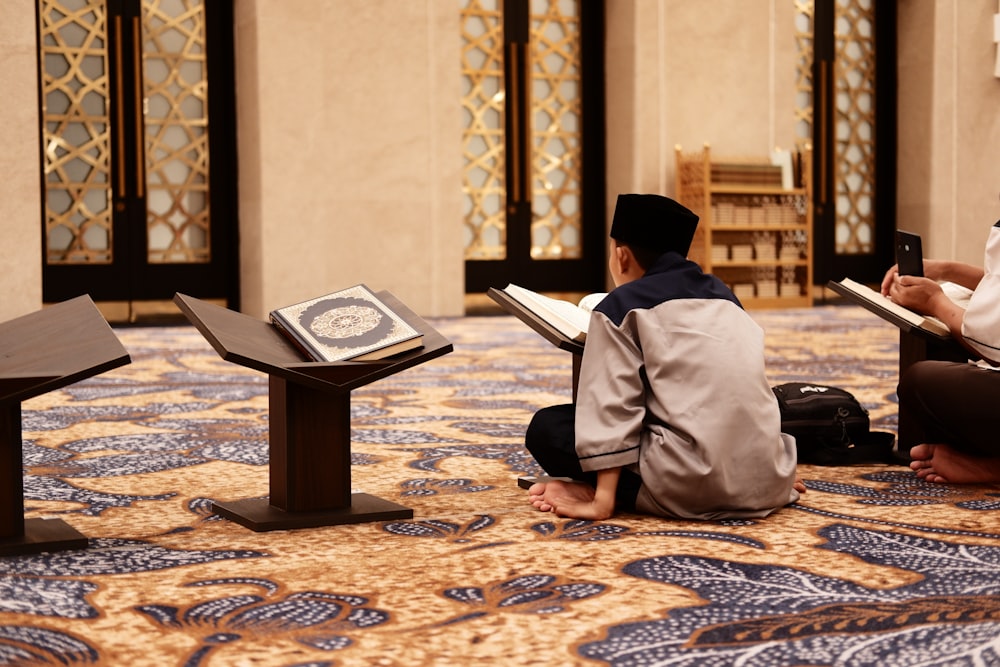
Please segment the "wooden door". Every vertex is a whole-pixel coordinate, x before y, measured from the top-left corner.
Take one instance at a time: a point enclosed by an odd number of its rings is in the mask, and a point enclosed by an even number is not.
[[[894,261],[894,232],[896,225],[896,145],[895,124],[896,52],[895,3],[854,0],[797,0],[807,28],[798,35],[806,44],[805,88],[812,105],[802,124],[814,147],[814,282],[820,285],[847,277],[866,283],[878,282]]]
[[[605,258],[604,252],[605,222],[603,123],[603,3],[596,0],[462,0],[464,151],[464,225],[466,256],[466,292],[475,293],[514,282],[534,290],[556,292],[587,292],[604,290]]]
[[[124,305],[130,320],[145,302],[168,302],[177,291],[238,306],[233,85],[232,0],[38,0],[43,213],[43,299],[51,303],[87,293],[101,306]]]

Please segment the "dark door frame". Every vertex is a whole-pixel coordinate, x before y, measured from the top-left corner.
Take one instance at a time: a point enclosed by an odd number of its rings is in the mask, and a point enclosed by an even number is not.
[[[144,197],[120,197],[116,191],[112,202],[113,212],[112,263],[84,265],[47,264],[44,229],[41,256],[43,271],[43,302],[54,303],[88,293],[94,301],[149,301],[170,300],[178,291],[202,298],[224,300],[229,308],[239,308],[239,253],[234,71],[233,0],[210,0],[204,4],[206,15],[206,52],[210,125],[210,243],[212,258],[210,263],[159,264],[147,262],[146,203]],[[142,81],[134,58],[123,56],[121,73],[113,55],[119,46],[123,55],[132,53],[134,36],[127,33],[120,46],[111,27],[114,15],[121,16],[127,26],[139,12],[138,3],[127,0],[108,0],[109,78],[114,81],[118,75],[126,82]],[[112,155],[118,155],[117,137],[133,138],[139,133],[137,114],[131,112],[133,99],[143,92],[132,89],[125,96],[124,113],[119,113],[117,104],[109,100],[112,125],[121,124],[122,132],[112,132]],[[125,164],[114,158],[111,175],[113,184],[124,176],[128,193],[136,193],[144,147],[131,140],[131,150],[124,150]],[[45,203],[41,201],[41,221],[45,221]],[[39,109],[43,102],[39,85]],[[39,62],[38,81],[43,75]],[[41,174],[43,194],[45,175]]]
[[[519,164],[508,158],[506,165],[507,201],[506,260],[466,260],[466,293],[479,293],[513,282],[536,291],[563,292],[592,292],[605,290],[605,194],[604,15],[604,0],[580,0],[581,48],[581,120],[582,124],[581,227],[582,258],[578,259],[531,259],[530,138],[521,128],[528,128],[528,111],[523,104],[505,114],[505,155],[521,155]],[[504,25],[505,54],[510,54],[510,44],[528,44],[528,4],[522,0],[504,0]],[[527,100],[528,83],[524,77],[511,76],[511,58],[505,58],[505,81],[517,83],[517,89],[507,95],[507,99]],[[521,146],[512,145],[520,136]]]
[[[863,283],[879,283],[886,270],[895,262],[893,237],[896,226],[897,125],[897,57],[896,2],[875,3],[875,99],[874,228],[873,253],[863,255],[839,255],[835,253],[836,207],[834,184],[835,93],[833,80],[835,47],[834,24],[834,0],[816,0],[814,7],[814,58],[813,67],[814,105],[813,124],[814,166],[813,170],[814,186],[814,284],[824,285],[830,280],[840,280],[846,276]]]

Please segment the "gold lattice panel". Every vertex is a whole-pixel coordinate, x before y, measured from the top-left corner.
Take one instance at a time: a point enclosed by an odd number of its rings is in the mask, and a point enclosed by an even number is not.
[[[835,35],[833,123],[834,143],[834,191],[836,215],[834,252],[839,255],[870,254],[874,252],[875,130],[875,70],[874,15],[876,3],[859,0],[835,0]],[[802,146],[813,134],[814,82],[811,75],[813,65],[815,20],[814,0],[795,0],[796,42],[798,47],[797,82],[798,103],[795,110],[796,136]]]
[[[38,5],[42,112],[46,263],[51,264],[103,264],[112,261],[111,192],[111,133],[108,103],[109,81],[107,14],[103,3],[89,3],[82,0],[40,0]]]
[[[580,208],[582,167],[580,21],[579,3],[556,0],[532,0],[530,18],[530,47],[531,69],[530,85],[532,217],[532,257],[542,259],[574,259],[582,256],[581,212]]]
[[[795,41],[798,55],[796,67],[796,91],[797,103],[794,110],[796,140],[799,147],[812,143],[813,127],[813,87],[812,72],[814,53],[814,37],[815,21],[813,0],[795,0]]]
[[[499,0],[464,0],[461,12],[462,64],[463,157],[464,243],[466,259],[505,259],[506,253],[504,119],[503,23]]]
[[[834,91],[835,137],[834,159],[837,220],[835,237],[838,254],[869,254],[873,252],[874,235],[875,139],[875,3],[840,0],[835,5],[836,11]]]
[[[148,255],[150,263],[196,263],[210,261],[209,160],[205,12],[202,0],[142,0],[143,75],[145,103],[145,137]]]

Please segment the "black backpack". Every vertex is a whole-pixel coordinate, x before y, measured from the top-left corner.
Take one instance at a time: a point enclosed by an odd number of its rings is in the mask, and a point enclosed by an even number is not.
[[[795,436],[798,462],[829,466],[879,462],[898,462],[892,453],[896,435],[890,432],[871,431],[869,413],[850,392],[839,388],[812,383],[791,382],[772,387],[780,408],[782,432]]]

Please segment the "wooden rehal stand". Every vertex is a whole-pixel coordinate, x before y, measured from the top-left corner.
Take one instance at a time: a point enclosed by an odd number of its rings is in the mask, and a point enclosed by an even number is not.
[[[860,297],[836,281],[829,281],[827,287],[833,291],[896,326],[899,330],[899,361],[898,368],[900,377],[909,366],[919,361],[930,360],[965,362],[972,356],[970,352],[961,346],[952,336],[929,331],[913,325],[889,310],[875,305],[866,299]]]
[[[933,332],[913,325],[886,308],[880,308],[866,299],[860,297],[836,281],[829,281],[826,287],[899,328],[899,349],[898,374],[900,378],[909,367],[915,363],[926,360],[948,361],[960,363],[968,362],[972,354],[950,335]],[[897,450],[904,453],[908,452],[913,445],[919,444],[911,433],[912,429],[910,421],[901,415],[897,427]]]
[[[24,554],[86,548],[89,543],[86,537],[60,519],[24,518],[21,405],[23,401],[129,363],[131,358],[89,296],[81,296],[0,324],[0,447],[0,495],[0,555]]]
[[[452,344],[388,292],[378,292],[379,299],[423,334],[423,347],[380,361],[352,362],[316,362],[305,360],[293,344],[270,323],[178,293],[173,300],[224,360],[269,374],[269,496],[213,504],[216,513],[258,532],[412,518],[412,509],[363,493],[352,493],[350,459],[350,391],[453,351]]]
[[[575,404],[577,398],[580,372],[584,348],[584,344],[569,338],[553,326],[525,307],[502,290],[491,287],[486,294],[507,312],[515,316],[550,343],[558,348],[571,353],[572,357],[572,399]],[[535,482],[554,479],[545,475],[534,477],[523,476],[518,478],[518,486],[523,489],[529,489]],[[555,478],[570,481],[569,478]]]
[[[486,294],[507,312],[515,316],[550,343],[558,348],[571,353],[572,357],[572,391],[573,401],[576,401],[584,344],[571,339],[566,336],[553,326],[522,305],[502,290],[490,287]]]

